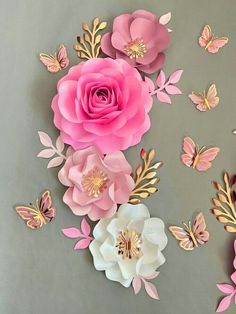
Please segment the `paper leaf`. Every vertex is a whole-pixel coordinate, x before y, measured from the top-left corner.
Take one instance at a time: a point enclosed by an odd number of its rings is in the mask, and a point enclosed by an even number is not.
[[[234,287],[228,284],[217,284],[218,289],[222,292],[226,294],[232,294],[230,293],[234,292]]]
[[[81,233],[79,229],[73,227],[69,227],[71,228],[62,229],[63,234],[69,238],[77,238],[81,236]]]
[[[235,285],[236,283],[236,271],[231,275],[231,279],[234,283]],[[235,269],[236,269],[236,268],[235,267]],[[235,289],[236,291],[236,288]]]
[[[177,83],[180,79],[182,75],[183,71],[184,70],[178,70],[174,72],[170,75],[169,79],[169,83],[173,84]]]
[[[165,73],[161,70],[157,78],[157,86],[160,88],[164,86],[166,79]]]
[[[134,277],[133,282],[132,280],[132,284],[134,291],[135,294],[138,294],[141,288],[141,279],[138,277]]]
[[[159,18],[159,23],[163,25],[164,25],[168,24],[171,19],[171,12],[169,12],[163,15]]]
[[[42,144],[43,145],[47,147],[51,147],[52,145],[52,141],[50,137],[47,133],[40,131],[38,131],[38,133],[40,141]]]
[[[152,275],[148,276],[144,276],[142,277],[148,280],[151,280],[156,278],[158,276],[160,272],[154,271],[154,273]]]
[[[77,242],[74,247],[74,250],[80,250],[84,249],[88,247],[91,241],[91,239],[89,238],[85,238],[87,239],[82,239]]]
[[[144,282],[145,288],[145,289],[147,293],[151,298],[155,299],[159,299],[159,298],[156,288],[152,283],[144,281],[146,282]]]
[[[145,77],[145,82],[147,83],[149,90],[150,93],[153,93],[155,89],[155,86],[153,82],[149,77]]]
[[[81,223],[81,230],[85,236],[89,236],[90,232],[91,232],[91,228],[89,224],[88,223],[84,217]]]
[[[55,151],[52,149],[45,149],[40,152],[39,153],[37,156],[37,157],[46,158],[50,158],[55,155]]]
[[[233,134],[236,134],[236,130],[235,131],[234,129]]]
[[[216,311],[217,313],[225,311],[229,306],[231,301],[232,295],[230,295],[225,297],[224,297],[219,304]]]
[[[167,85],[165,88],[166,92],[171,95],[178,95],[182,94],[181,90],[177,87],[173,85]]]
[[[61,136],[59,136],[56,141],[56,147],[59,153],[60,151],[60,153],[63,152],[65,145],[63,141],[62,140]]]
[[[163,103],[166,103],[171,104],[171,100],[170,98],[166,93],[161,91],[157,91],[156,95],[158,100]]]
[[[56,157],[52,159],[51,159],[48,164],[47,167],[48,168],[56,167],[62,164],[62,163],[64,159],[63,157]]]

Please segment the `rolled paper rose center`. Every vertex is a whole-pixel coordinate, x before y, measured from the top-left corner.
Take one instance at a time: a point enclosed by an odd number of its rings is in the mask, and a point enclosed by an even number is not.
[[[116,245],[118,255],[121,255],[123,259],[138,259],[140,256],[141,251],[140,249],[142,241],[141,239],[141,235],[137,232],[135,230],[131,230],[125,229],[127,230],[121,231],[117,234]]]
[[[82,186],[85,192],[90,196],[94,197],[98,197],[102,191],[106,188],[106,184],[108,181],[108,177],[106,173],[102,170],[96,166],[94,168],[90,170],[87,174],[83,176],[82,181]]]
[[[140,58],[144,57],[144,56],[147,51],[146,45],[145,44],[143,40],[138,38],[134,40],[129,42],[128,44],[124,46],[124,50],[129,58],[131,59],[136,58]]]

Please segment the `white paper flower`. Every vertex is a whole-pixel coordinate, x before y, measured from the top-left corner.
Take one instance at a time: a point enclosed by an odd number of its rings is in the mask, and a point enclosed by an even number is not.
[[[161,252],[166,246],[168,241],[164,229],[164,224],[162,220],[158,218],[151,218],[147,207],[142,204],[134,205],[128,204],[124,204],[119,207],[117,214],[110,219],[101,219],[95,227],[93,232],[94,238],[89,247],[93,257],[95,268],[100,271],[105,271],[106,277],[111,280],[119,282],[126,287],[130,286],[132,281],[135,276],[149,276],[153,274],[155,270],[165,262],[165,258]]]

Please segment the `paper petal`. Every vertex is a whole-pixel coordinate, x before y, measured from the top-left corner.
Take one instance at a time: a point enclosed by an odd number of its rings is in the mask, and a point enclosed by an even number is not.
[[[80,240],[75,244],[74,249],[75,250],[79,250],[84,249],[88,247],[91,241],[89,238],[88,239],[84,239]]]
[[[55,156],[55,151],[52,149],[45,149],[40,152],[39,153],[37,156],[38,157],[45,158],[49,158],[53,156],[54,154]]]
[[[148,280],[150,280],[156,278],[159,274],[160,272],[155,271],[152,275],[148,276],[144,276],[142,277]]]
[[[165,87],[166,92],[171,95],[177,95],[182,94],[181,90],[177,87],[173,85],[169,85]]]
[[[156,93],[157,99],[161,102],[171,104],[171,100],[170,98],[165,92],[157,91],[157,95]]]
[[[145,77],[145,82],[147,83],[149,90],[150,93],[154,92],[155,88],[155,86],[153,82],[149,77]]]
[[[236,130],[234,130],[233,133],[236,134]]]
[[[234,291],[234,287],[229,284],[217,284],[218,289],[224,293],[226,294],[230,294]]]
[[[169,12],[163,15],[159,18],[159,23],[163,25],[164,25],[168,24],[171,19],[171,12]]]
[[[216,310],[217,313],[225,311],[229,306],[231,301],[232,295],[230,295],[225,297],[220,301],[220,302]]]
[[[145,289],[147,293],[151,298],[155,299],[159,299],[159,298],[156,288],[153,284],[149,282],[145,282],[144,285],[145,283]]]
[[[61,153],[64,149],[65,146],[63,141],[62,140],[61,136],[59,136],[56,141],[56,146],[57,150]]]
[[[173,84],[177,83],[180,79],[182,75],[183,71],[184,70],[178,70],[174,72],[170,75],[169,79],[169,83]]]
[[[47,166],[47,168],[49,168],[56,167],[62,164],[63,160],[64,160],[63,157],[56,157],[51,160],[49,162]]]
[[[91,232],[91,228],[89,224],[88,223],[84,217],[81,223],[81,230],[85,236],[89,236],[90,232]]]
[[[69,227],[71,228],[62,229],[63,234],[69,238],[77,238],[81,236],[81,233],[79,229],[73,227]]]
[[[236,240],[234,240],[234,244],[235,258],[233,264],[236,271]]]
[[[161,70],[157,78],[157,85],[160,89],[165,83],[166,79],[165,73]]]
[[[52,145],[52,141],[48,134],[44,132],[40,131],[38,131],[38,133],[40,141],[42,144],[43,145],[47,147],[51,147]]]
[[[134,277],[133,282],[132,280],[132,284],[134,291],[135,294],[138,294],[141,288],[141,279],[138,277]]]

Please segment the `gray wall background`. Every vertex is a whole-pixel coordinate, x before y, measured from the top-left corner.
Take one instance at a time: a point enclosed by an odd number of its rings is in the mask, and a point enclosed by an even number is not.
[[[1,0],[0,19],[1,50],[0,101],[1,106],[0,125],[1,143],[0,184],[1,214],[0,225],[0,314],[88,314],[92,313],[101,314],[155,313],[166,314],[213,314],[221,294],[216,287],[217,282],[228,282],[232,269],[234,235],[227,234],[209,211],[211,207],[210,198],[215,194],[210,180],[220,180],[224,170],[235,173],[236,149],[236,137],[231,133],[236,126],[235,86],[236,46],[235,27],[236,0],[148,0],[144,1],[106,0],[71,0],[11,1]],[[51,52],[62,42],[68,47],[71,64],[78,62],[72,47],[81,31],[81,22],[90,22],[95,15],[108,22],[109,28],[114,17],[124,12],[131,12],[139,7],[160,15],[172,11],[172,20],[169,26],[173,29],[172,38],[164,70],[168,74],[179,68],[185,69],[180,85],[184,95],[174,97],[172,106],[155,102],[151,113],[152,127],[139,145],[128,150],[125,154],[134,167],[138,161],[138,153],[141,147],[157,149],[158,160],[163,160],[165,164],[159,173],[161,179],[159,192],[145,201],[153,216],[160,216],[167,225],[189,220],[199,209],[204,212],[211,237],[209,244],[190,253],[182,251],[168,232],[169,244],[164,253],[167,259],[156,282],[161,301],[153,301],[143,291],[135,298],[132,288],[126,289],[116,283],[107,280],[102,272],[98,272],[94,269],[89,251],[73,251],[73,241],[63,236],[59,230],[66,227],[79,225],[81,218],[74,216],[62,202],[64,187],[57,181],[57,170],[47,170],[45,160],[35,157],[42,147],[38,140],[37,130],[45,130],[55,139],[58,134],[52,123],[51,100],[56,91],[56,82],[64,73],[50,75],[38,60],[37,55],[40,51]],[[55,221],[41,230],[33,231],[28,229],[13,210],[17,203],[27,203],[34,200],[45,187],[51,190],[57,213]],[[222,150],[207,173],[199,173],[183,166],[179,160],[182,140],[188,134],[201,145],[218,145]],[[198,113],[186,95],[193,90],[202,90],[212,83],[216,84],[220,98],[220,105],[208,113]],[[197,39],[202,28],[207,22],[211,25],[216,35],[227,35],[230,43],[217,55],[208,54],[198,46]],[[233,304],[226,313],[236,313]]]

